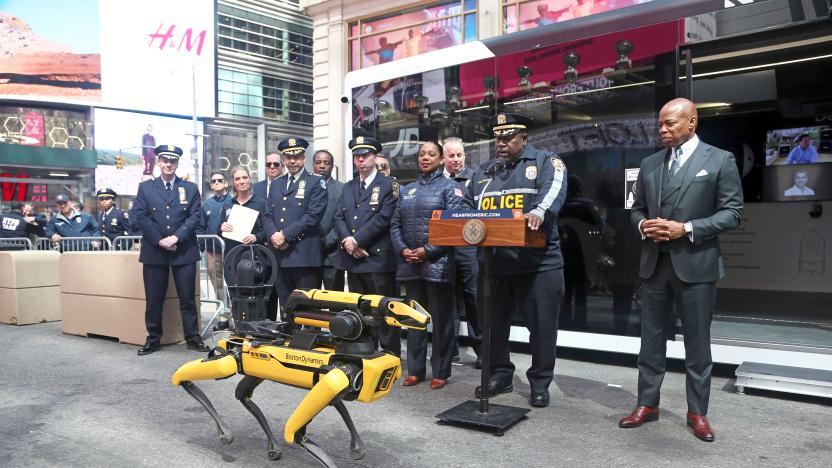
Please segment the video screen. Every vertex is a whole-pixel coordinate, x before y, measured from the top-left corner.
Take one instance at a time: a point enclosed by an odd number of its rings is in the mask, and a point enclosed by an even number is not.
[[[832,200],[832,164],[813,164],[795,164],[771,166],[765,167],[763,173],[763,201],[785,201]]]
[[[832,126],[813,126],[787,129],[772,130],[767,133],[765,162],[767,166],[777,165],[808,164],[832,162]]]
[[[95,109],[95,143],[97,155],[97,167],[95,173],[95,182],[96,190],[107,187],[114,189],[118,195],[136,195],[139,182],[160,176],[160,171],[156,164],[157,159],[153,151],[156,146],[164,144],[181,147],[184,154],[180,159],[177,171],[177,176],[196,183],[201,186],[194,160],[202,162],[203,148],[202,139],[198,137],[196,150],[194,155],[194,129],[192,120],[167,117],[155,115],[100,109]],[[201,134],[203,130],[203,123],[198,121],[196,133]]]

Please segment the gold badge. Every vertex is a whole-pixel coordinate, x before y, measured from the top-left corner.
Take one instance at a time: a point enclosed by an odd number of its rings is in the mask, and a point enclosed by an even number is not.
[[[294,147],[292,146],[296,146],[296,139],[292,138],[288,139],[288,145]]]
[[[369,203],[371,205],[378,205],[379,201],[380,187],[376,186],[377,187],[374,187],[372,191],[371,196]]]
[[[505,114],[500,113],[500,114],[497,115],[497,123],[498,125],[502,125],[506,124],[506,119],[507,121]]]
[[[536,166],[527,166],[525,170],[525,177],[530,180],[535,180],[537,176],[537,170]]]
[[[125,219],[129,219],[129,216],[127,211],[126,210],[123,214]]]
[[[565,165],[562,160],[556,157],[552,157],[551,159],[554,167],[557,172],[564,172],[566,169]]]
[[[180,204],[187,204],[188,202],[185,187],[178,187],[179,199]]]
[[[167,145],[167,150],[171,152],[172,152],[176,151],[174,150],[174,146],[170,145]]]
[[[363,144],[364,142],[364,137],[362,136],[358,136],[355,141],[357,145],[359,144]]]
[[[117,226],[118,222],[117,218],[113,218],[111,221],[111,225],[113,226]]]
[[[76,222],[80,224],[82,221],[81,217],[77,217],[79,218],[76,218]]]
[[[392,193],[394,197],[394,198],[398,198],[400,194],[400,186],[398,182],[394,181],[392,185]]]
[[[468,244],[475,245],[483,241],[486,234],[486,227],[483,221],[476,219],[471,219],[464,224],[462,231],[463,238]]]
[[[296,193],[295,198],[299,199],[303,199],[305,196],[305,191],[306,181],[301,179],[298,183],[298,188]]]

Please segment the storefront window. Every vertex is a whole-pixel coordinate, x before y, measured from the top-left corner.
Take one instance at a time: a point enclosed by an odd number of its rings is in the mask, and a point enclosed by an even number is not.
[[[476,18],[476,0],[465,0],[463,1],[442,2],[428,7],[420,6],[387,16],[363,19],[348,24],[348,39],[350,46],[350,69],[355,70],[456,45],[477,39]]]
[[[503,0],[504,24],[503,28],[505,33],[515,32],[599,13],[649,2],[653,0]]]

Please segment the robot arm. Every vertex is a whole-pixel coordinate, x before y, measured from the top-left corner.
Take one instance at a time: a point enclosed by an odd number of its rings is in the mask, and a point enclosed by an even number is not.
[[[292,292],[287,302],[286,311],[290,319],[296,323],[333,329],[323,325],[328,322],[339,321],[345,316],[339,312],[350,311],[355,312],[361,316],[374,318],[385,321],[387,325],[420,330],[425,330],[430,320],[430,314],[416,301],[394,298],[378,295],[365,295],[353,293],[312,289],[313,290],[296,290]]]

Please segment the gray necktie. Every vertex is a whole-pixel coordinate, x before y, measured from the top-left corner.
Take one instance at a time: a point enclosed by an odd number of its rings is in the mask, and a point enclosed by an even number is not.
[[[671,162],[669,172],[670,176],[672,177],[676,175],[681,167],[681,163],[682,151],[681,147],[675,147],[673,157],[672,155]]]

